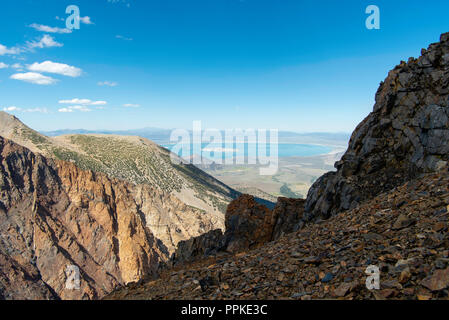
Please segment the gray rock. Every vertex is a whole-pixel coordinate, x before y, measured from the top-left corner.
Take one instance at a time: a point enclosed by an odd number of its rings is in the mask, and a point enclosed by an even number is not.
[[[381,84],[376,94],[376,102],[372,112],[358,126],[352,135],[347,151],[336,165],[337,172],[328,173],[318,179],[310,189],[307,197],[303,219],[307,221],[324,218],[353,208],[361,202],[370,199],[379,194],[390,190],[424,173],[447,170],[449,161],[449,74],[447,67],[449,52],[449,33],[441,35],[441,42],[429,46],[428,50],[423,50],[420,59],[409,59],[408,63],[403,62],[389,73],[388,77]]]

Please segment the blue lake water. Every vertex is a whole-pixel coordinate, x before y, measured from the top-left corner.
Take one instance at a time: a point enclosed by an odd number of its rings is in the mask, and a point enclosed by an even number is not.
[[[258,151],[258,145],[254,143],[245,143],[243,149],[241,145],[234,144],[234,146],[230,148],[230,146],[219,144],[203,143],[201,149],[205,157],[211,158],[219,156],[221,154],[225,158],[236,156],[241,156],[256,155]],[[299,156],[301,157],[314,156],[326,154],[332,151],[332,147],[318,145],[302,144],[280,143],[278,145],[278,158],[286,157]],[[199,146],[193,150],[194,149],[192,145],[190,145],[190,151],[188,151],[189,146],[185,146],[185,150],[180,150],[179,146],[175,148],[176,144],[163,144],[162,146],[174,152],[177,148],[177,153],[180,157],[182,152],[187,152],[187,154],[198,154]],[[270,144],[265,145],[267,146],[262,146],[261,153],[271,156]]]

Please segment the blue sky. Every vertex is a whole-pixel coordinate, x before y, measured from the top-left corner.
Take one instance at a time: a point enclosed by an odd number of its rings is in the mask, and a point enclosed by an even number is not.
[[[412,0],[366,1],[192,0],[69,0],[3,0],[0,18],[0,110],[7,109],[36,130],[75,129],[132,129],[146,127],[191,128],[193,120],[201,120],[204,128],[272,128],[300,132],[321,131],[334,132],[341,131],[350,132],[372,110],[376,89],[392,67],[411,56],[418,57],[421,49],[438,40],[441,33],[449,31],[449,2],[433,0],[427,3]],[[73,4],[80,8],[82,20],[80,30],[65,31],[66,7]],[[369,30],[365,28],[366,7],[371,4],[378,5],[381,15],[381,30]]]

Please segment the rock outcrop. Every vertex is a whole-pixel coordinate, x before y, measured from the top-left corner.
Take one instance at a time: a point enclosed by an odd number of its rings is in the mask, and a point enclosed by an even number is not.
[[[266,207],[256,202],[253,196],[247,195],[241,195],[238,199],[231,202],[227,208],[225,226],[226,224],[226,230],[225,234],[227,245],[227,250],[231,252],[236,252],[240,250],[251,248],[258,244],[262,244],[271,240],[273,228],[276,222],[272,211]]]
[[[303,199],[295,199],[283,198],[279,198],[273,211],[273,215],[276,221],[272,233],[271,240],[276,240],[287,234],[295,232],[303,226],[302,217],[303,219],[305,200]]]
[[[104,174],[81,170],[70,162],[48,159],[8,140],[0,137],[0,296],[6,299],[97,299],[124,284],[156,276],[159,264],[169,258],[169,250],[151,231],[150,224],[159,223],[160,211],[165,208],[172,216],[167,218],[181,217],[185,214],[200,214],[173,197],[146,185],[136,185],[108,177]],[[80,290],[66,289],[67,267],[75,265],[80,271]]]
[[[226,249],[226,239],[223,233],[220,229],[216,229],[200,236],[196,237],[190,239],[185,241],[181,241],[178,245],[177,249],[173,256],[171,257],[170,266],[183,264],[218,254],[220,252],[224,252]]]
[[[254,197],[250,195],[243,195],[231,202],[227,209],[226,218],[226,232],[223,234],[221,230],[214,230],[200,236],[179,243],[177,249],[170,262],[170,265],[179,265],[199,260],[222,253],[236,253],[241,251],[245,251],[278,239],[284,235],[298,230],[304,210],[304,199],[295,199],[279,198],[275,208],[271,210],[256,201]]]
[[[337,171],[329,173],[319,178],[309,191],[305,208],[306,212],[305,216],[306,220],[329,217],[337,213],[354,208],[362,202],[391,189],[422,174],[447,169],[449,157],[449,33],[441,35],[441,41],[429,46],[428,50],[423,49],[421,58],[410,58],[408,63],[403,62],[390,72],[385,81],[381,83],[376,95],[376,101],[373,112],[358,126],[352,135],[348,149],[340,161],[335,164]]]

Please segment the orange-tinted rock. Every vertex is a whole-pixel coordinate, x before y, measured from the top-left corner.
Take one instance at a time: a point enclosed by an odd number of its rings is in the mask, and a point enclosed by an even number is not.
[[[167,259],[164,249],[146,226],[145,219],[133,196],[136,186],[109,178],[105,175],[81,170],[71,163],[49,160],[9,141],[0,137],[0,233],[2,238],[0,242],[0,293],[5,299],[22,299],[26,298],[41,299],[59,298],[66,299],[90,299],[99,298],[121,285],[156,275],[159,261]],[[72,264],[80,268],[80,290],[70,290],[66,288],[66,268]]]

